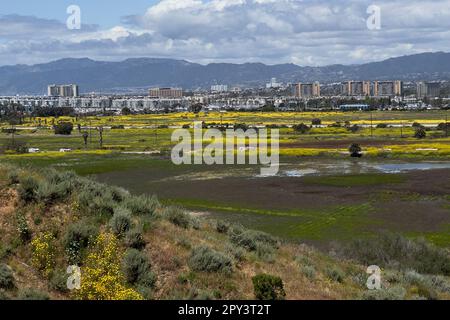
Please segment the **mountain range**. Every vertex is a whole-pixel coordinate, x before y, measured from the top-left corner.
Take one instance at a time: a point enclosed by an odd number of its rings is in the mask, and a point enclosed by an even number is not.
[[[323,83],[330,83],[349,80],[450,80],[450,53],[437,52],[419,54],[387,59],[383,61],[357,65],[334,65],[319,67],[309,67],[292,64],[267,65],[260,63],[246,63],[242,64],[216,63],[204,65],[183,60],[147,58],[135,58],[117,62],[96,61],[86,58],[77,59],[67,58],[43,64],[6,66],[0,67],[0,95],[32,94],[44,95],[47,91],[47,84],[64,84],[75,83],[79,85],[81,93],[98,92],[108,93],[133,92],[143,91],[150,87],[180,87],[187,89],[208,88],[214,84],[225,84],[233,86],[258,86],[268,82],[270,78],[274,77],[283,82],[306,82],[319,81]]]

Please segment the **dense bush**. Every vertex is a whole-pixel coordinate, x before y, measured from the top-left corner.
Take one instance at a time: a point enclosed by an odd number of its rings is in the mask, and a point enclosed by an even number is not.
[[[153,287],[155,283],[156,279],[154,275],[151,271],[151,266],[149,261],[147,257],[141,252],[135,249],[129,249],[125,254],[123,262],[123,271],[127,281],[130,284],[137,284],[142,285],[148,287]]]
[[[20,182],[19,175],[19,171],[14,169],[11,169],[7,174],[8,184],[11,185],[15,185],[19,183]]]
[[[133,197],[129,197],[126,202],[126,204],[127,208],[131,210],[132,214],[141,216],[146,215],[154,215],[155,211],[159,206],[160,205],[158,200],[156,196],[149,197],[145,195],[140,195],[142,196]]]
[[[13,273],[9,266],[5,264],[0,264],[0,288],[3,289],[10,290],[8,289],[13,289],[15,286],[15,281]]]
[[[266,274],[260,274],[252,278],[254,289],[255,298],[259,300],[284,300],[286,296],[284,289],[283,282],[281,278],[279,277]]]
[[[257,231],[249,230],[245,230],[241,232],[233,232],[230,236],[231,242],[246,249],[250,251],[257,251],[259,247],[264,246],[273,248],[277,248],[277,240],[271,236],[265,233]]]
[[[141,229],[132,229],[127,232],[125,238],[125,242],[128,247],[133,248],[139,250],[143,249],[146,245]]]
[[[168,221],[175,225],[186,229],[190,226],[191,222],[191,218],[185,211],[185,210],[179,207],[169,207],[165,209],[164,214]]]
[[[97,238],[94,244],[90,246],[90,250],[84,262],[82,270],[82,274],[81,289],[73,292],[75,298],[83,300],[141,300],[142,296],[136,291],[127,287],[121,268],[122,260],[123,256],[117,239],[114,235],[107,233],[101,233]]]
[[[421,127],[417,128],[415,132],[414,137],[418,139],[422,139],[426,138],[427,134],[425,129]]]
[[[114,209],[119,203],[113,199],[118,197],[118,193],[112,192],[112,188],[105,185],[89,181],[85,181],[82,186],[80,191],[78,193],[78,205],[82,212],[88,214],[95,215],[103,217],[111,217],[114,213]]]
[[[208,272],[221,272],[228,273],[232,272],[232,262],[230,258],[223,254],[208,247],[204,246],[196,247],[192,252],[188,263],[191,269],[195,271]]]
[[[428,274],[442,274],[448,276],[450,275],[450,254],[444,249],[439,248],[432,245],[423,240],[412,241],[399,235],[388,233],[384,233],[375,239],[357,240],[343,249],[342,254],[347,257],[355,259],[366,265],[377,265],[381,267],[385,267],[398,268],[402,270],[415,270],[421,273]]]
[[[18,189],[18,193],[21,200],[25,203],[29,203],[33,202],[37,200],[37,193],[39,186],[39,181],[35,178],[31,176],[28,176],[21,179],[20,184]]]
[[[329,267],[327,268],[326,268],[325,272],[328,278],[331,280],[341,283],[343,282],[345,278],[345,274],[340,268],[336,267]]]
[[[304,134],[308,132],[311,128],[303,123],[299,124],[293,126],[294,131]]]
[[[64,135],[71,135],[71,134],[73,130],[73,124],[69,122],[61,122],[55,125],[54,126],[54,132],[55,134]]]
[[[362,298],[364,300],[404,300],[404,299],[406,295],[406,291],[403,287],[397,286],[395,286],[390,288],[378,290],[370,290],[363,293]]]
[[[30,288],[26,288],[26,289],[21,290],[18,295],[18,299],[21,300],[49,300],[50,298],[48,294],[48,293],[41,291],[37,289]]]
[[[68,292],[67,282],[68,278],[68,274],[62,270],[57,270],[52,273],[50,280],[50,286],[52,289],[62,293],[64,293]]]
[[[112,230],[116,236],[121,236],[125,235],[125,233],[129,231],[132,226],[131,214],[129,210],[125,208],[120,207],[116,207],[114,211],[114,214],[109,223],[109,225]]]
[[[229,223],[221,220],[220,220],[216,222],[216,228],[217,232],[222,233],[228,233],[230,227]]]
[[[352,157],[357,158],[362,156],[362,149],[360,145],[359,144],[353,143],[348,149],[351,156]]]
[[[33,239],[31,243],[32,257],[31,261],[33,266],[40,271],[41,271],[44,276],[49,277],[53,270],[55,263],[56,255],[55,236],[50,232],[43,232]]]
[[[316,275],[316,271],[314,267],[309,265],[304,265],[306,266],[302,266],[301,269],[302,274],[310,280],[311,280],[315,279]]]
[[[82,257],[82,251],[87,248],[90,243],[97,237],[98,233],[97,228],[93,225],[84,221],[82,221],[69,226],[64,238],[64,244],[65,248],[68,258],[70,264],[77,264],[81,263]]]
[[[311,120],[313,126],[314,125],[321,125],[322,123],[321,119],[317,118],[315,118]]]
[[[29,227],[27,220],[24,214],[20,212],[19,212],[16,217],[17,223],[17,228],[19,235],[19,236],[22,241],[22,242],[26,242],[30,240],[31,238],[32,233],[30,228]]]

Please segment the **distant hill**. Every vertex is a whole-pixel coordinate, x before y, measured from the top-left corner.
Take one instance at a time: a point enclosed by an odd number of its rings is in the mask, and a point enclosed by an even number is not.
[[[126,90],[131,91],[156,86],[178,86],[186,89],[207,88],[216,83],[221,84],[254,86],[263,84],[273,77],[285,82],[314,81],[320,81],[324,83],[348,80],[385,80],[389,79],[412,80],[423,80],[450,79],[450,53],[438,52],[398,57],[379,62],[370,63],[359,65],[335,65],[320,67],[303,67],[293,64],[267,65],[260,63],[230,64],[226,63],[216,63],[203,65],[182,60],[146,58],[129,59],[119,62],[111,62],[95,61],[87,58],[77,59],[63,59],[48,63],[29,66],[25,65],[7,66],[0,67],[0,95],[29,94],[45,94],[47,85],[54,83],[78,83],[82,93],[91,92],[122,92]]]

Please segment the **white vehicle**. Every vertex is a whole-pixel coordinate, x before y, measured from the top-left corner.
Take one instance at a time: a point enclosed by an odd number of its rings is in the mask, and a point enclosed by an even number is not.
[[[64,153],[70,152],[73,150],[71,149],[65,148],[61,148],[59,151],[59,152]]]
[[[40,149],[38,148],[29,148],[28,151],[30,153],[39,153],[40,151]]]

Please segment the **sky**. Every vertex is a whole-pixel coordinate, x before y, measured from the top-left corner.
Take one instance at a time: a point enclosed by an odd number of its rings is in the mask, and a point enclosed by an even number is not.
[[[100,0],[14,0],[1,2],[0,9],[0,65],[29,64],[43,63],[62,58],[79,58],[86,57],[97,60],[115,61],[139,57],[149,57],[183,59],[196,63],[230,62],[234,63],[261,62],[269,64],[292,63],[304,66],[320,66],[334,64],[357,64],[417,53],[441,51],[450,52],[450,0],[381,0],[377,1],[355,0],[134,0],[122,1]],[[66,10],[72,5],[78,6],[80,15],[74,16]],[[80,28],[68,28],[67,19],[71,22],[81,21]]]

